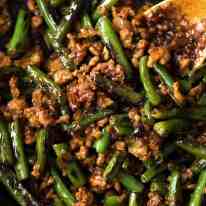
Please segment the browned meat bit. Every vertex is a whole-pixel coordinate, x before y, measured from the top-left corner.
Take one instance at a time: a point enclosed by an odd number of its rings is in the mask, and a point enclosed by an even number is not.
[[[32,176],[36,177],[37,178],[41,177],[40,176],[40,165],[38,164],[34,164],[33,166],[32,173],[31,171]]]
[[[133,8],[130,6],[118,6],[120,7],[116,7],[112,8],[112,14],[113,18],[117,16],[120,17],[124,19],[128,19],[128,17],[132,17],[135,16],[135,12]]]
[[[170,53],[168,49],[164,47],[155,47],[148,50],[149,54],[148,65],[149,67],[153,67],[155,63],[159,62],[159,63],[163,64],[163,65],[168,63],[170,59],[171,58]]]
[[[148,146],[152,153],[152,154],[157,155],[158,155],[160,148],[161,143],[161,139],[156,133],[152,132],[150,132],[150,134],[147,140],[148,140]]]
[[[69,87],[67,87],[67,96],[69,104],[71,109],[74,110],[78,109],[80,106],[84,106],[86,108],[90,107],[95,96],[95,88],[94,84],[88,77],[83,75],[84,76],[79,77],[79,78],[75,84]]]
[[[91,58],[88,64],[89,67],[93,67],[96,66],[100,59],[100,57],[99,56],[95,56]],[[104,54],[103,53],[103,55],[104,55]]]
[[[191,89],[189,92],[189,96],[195,97],[199,97],[203,92],[205,89],[205,85],[202,83],[199,84]]]
[[[74,137],[73,135],[69,142],[70,146],[70,148],[72,151],[77,150],[82,146],[83,146],[83,142],[84,143],[82,138],[78,135],[75,135]]]
[[[24,115],[28,120],[32,127],[38,127],[42,126],[46,127],[55,123],[55,119],[49,114],[49,110],[45,109],[41,107],[29,107],[31,108],[26,108],[24,111]]]
[[[46,188],[52,185],[54,181],[52,176],[45,176],[43,179],[43,180],[40,186],[40,190],[44,190]]]
[[[124,29],[131,30],[131,26],[132,28],[130,21],[128,21],[128,20],[118,16],[114,16],[113,21],[112,21],[114,29],[118,31],[120,31]]]
[[[108,61],[110,57],[110,53],[107,47],[105,46],[103,49],[103,59],[104,61]]]
[[[99,73],[104,74],[110,78],[114,81],[123,82],[123,81],[125,77],[124,72],[122,66],[117,64],[115,65],[114,59],[113,61],[112,59],[108,61],[103,63],[99,63],[93,68],[92,69],[91,74],[89,74],[93,77],[95,77],[95,75]]]
[[[27,6],[28,8],[31,12],[35,12],[37,10],[37,6],[36,5],[35,0],[28,0],[27,2]]]
[[[180,90],[180,84],[177,80],[173,85],[173,93],[176,101],[180,104],[184,103],[185,99],[185,98],[182,94]]]
[[[151,150],[150,152],[149,148],[144,139],[137,138],[135,139],[130,140],[128,147],[128,152],[130,153],[141,160],[145,160],[149,159],[151,155]]]
[[[141,56],[142,57],[144,55],[145,51],[147,48],[149,44],[147,40],[141,39],[137,44],[137,45],[133,53],[132,60],[132,64],[133,62],[134,67],[138,68],[139,64],[139,60]]]
[[[18,98],[20,95],[20,90],[18,88],[18,78],[14,76],[12,76],[9,82],[10,90],[11,93],[13,98]]]
[[[15,98],[8,102],[7,106],[8,110],[13,117],[14,119],[18,117],[22,117],[24,113],[24,111],[27,106],[27,105],[24,98]]]
[[[147,206],[161,206],[163,203],[163,199],[162,198],[158,193],[154,192],[150,192],[148,195],[149,201],[148,199]]]
[[[54,74],[54,81],[59,84],[61,85],[66,83],[72,80],[73,79],[73,75],[71,71],[67,69],[63,69],[56,71]]]
[[[40,89],[37,89],[32,92],[32,102],[33,106],[38,107],[43,107],[48,108],[52,111],[55,111],[56,100],[53,98],[56,98],[52,96],[48,96],[44,91]]]
[[[99,166],[103,166],[104,162],[105,164],[106,159],[105,154],[98,154],[98,156],[96,160],[96,165]]]
[[[91,186],[91,189],[94,191],[98,192],[102,192],[106,190],[109,185],[107,183],[104,177],[103,178],[103,173],[100,168],[96,168],[90,177],[89,181]]]
[[[55,56],[52,56],[48,63],[48,69],[50,73],[53,73],[60,70],[64,69],[64,67],[62,63],[61,62],[60,58]]]
[[[10,57],[5,55],[4,53],[0,51],[0,68],[7,67],[5,66],[10,66],[12,62],[11,61]]]
[[[21,59],[15,61],[15,63],[18,67],[19,66],[23,68],[25,68],[29,65],[35,65],[39,66],[42,62],[44,60],[43,57],[43,53],[41,49],[37,47],[35,48],[30,52],[32,53],[30,53]]]
[[[120,33],[120,38],[122,42],[124,47],[130,49],[134,47],[133,43],[132,42],[133,36],[133,32],[130,30],[126,28],[125,28],[121,30]]]
[[[83,61],[87,54],[87,52],[89,45],[88,43],[80,42],[79,41],[75,36],[69,33],[68,35],[67,33],[67,37],[69,40],[68,46],[67,46],[70,51],[70,55],[69,55],[72,60],[73,58],[74,63],[78,65],[79,64]]]
[[[126,143],[123,141],[116,141],[114,145],[116,150],[122,152],[126,150]]]
[[[0,35],[3,34],[4,34],[9,30],[11,25],[11,21],[10,16],[6,7],[6,3],[2,3],[2,5],[0,5]]]
[[[191,61],[189,57],[185,57],[184,56],[180,57],[178,61],[179,65],[180,72],[183,74],[185,74],[188,70],[191,63]]]
[[[37,15],[35,16],[33,16],[31,20],[32,24],[31,23],[32,27],[32,28],[36,29],[40,27],[42,25],[43,21],[42,17]]]
[[[87,147],[91,147],[93,143],[93,141],[94,141],[99,138],[100,138],[101,134],[100,128],[96,126],[97,127],[91,127],[93,126],[89,127],[86,129],[85,128],[85,133],[86,137],[85,140],[85,144]]]
[[[81,187],[77,189],[79,190],[75,193],[75,198],[76,196],[77,203],[75,203],[75,206],[91,206],[93,205],[94,197],[91,191],[90,193],[85,187]]]
[[[75,154],[77,158],[77,159],[82,160],[86,159],[88,157],[89,149],[89,148],[85,146],[81,146],[78,152],[75,153]]]
[[[31,144],[35,142],[35,138],[36,139],[34,130],[30,127],[28,126],[26,126],[24,130],[24,140],[25,144]]]
[[[134,127],[137,127],[139,125],[141,118],[141,116],[139,110],[135,108],[133,108],[129,110],[128,114],[129,118],[132,122]]]
[[[81,29],[80,30],[79,37],[82,38],[87,38],[85,39],[90,38],[97,36],[98,34],[97,30],[96,30],[93,28],[83,28]]]
[[[89,47],[89,50],[92,55],[97,56],[101,56],[102,54],[103,47],[102,43],[98,42],[96,42],[92,43]]]
[[[97,103],[98,107],[104,109],[112,105],[113,104],[113,100],[105,95],[104,93],[98,93],[97,96]]]

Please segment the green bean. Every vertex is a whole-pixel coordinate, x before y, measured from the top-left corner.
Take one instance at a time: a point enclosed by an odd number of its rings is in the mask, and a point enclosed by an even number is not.
[[[153,120],[151,113],[151,106],[150,101],[147,100],[144,105],[144,113],[148,120],[152,122]]]
[[[57,26],[55,21],[53,17],[50,13],[46,4],[46,1],[42,0],[36,0],[37,5],[47,25],[52,32],[53,33],[55,33],[57,30]]]
[[[50,5],[53,7],[57,7],[62,5],[65,1],[66,0],[50,0]]]
[[[173,84],[174,82],[171,76],[163,65],[157,64],[156,63],[154,67],[155,69],[155,70],[160,76],[163,80],[170,90],[173,90]]]
[[[112,8],[113,6],[119,2],[119,0],[103,0],[101,4],[99,5],[95,11],[92,16],[93,20],[96,21],[100,18],[101,14],[101,10],[102,8],[106,8],[108,10]]]
[[[110,122],[111,126],[115,129],[116,133],[120,136],[130,136],[134,130],[133,126],[132,125],[132,124],[129,119],[128,114],[117,114],[119,115],[114,115],[110,118]]]
[[[110,135],[108,129],[110,128],[105,128],[102,130],[102,134],[100,138],[95,141],[94,146],[96,150],[97,153],[105,153],[107,150],[110,143]]]
[[[101,34],[101,36],[103,40],[107,47],[111,49],[113,54],[115,55],[117,63],[118,63],[123,66],[127,79],[131,79],[132,77],[132,70],[131,66],[123,49],[117,35],[113,29],[112,26],[112,24],[109,19],[105,16],[99,19],[97,23],[97,28]]]
[[[206,146],[202,145],[199,145],[191,143],[183,142],[184,141],[179,141],[176,143],[178,147],[187,152],[190,154],[191,154],[198,158],[202,159],[206,159]]]
[[[69,53],[68,52],[63,46],[54,36],[54,35],[49,31],[45,33],[45,37],[44,38],[48,41],[47,44],[51,45],[56,53],[57,53],[61,61],[61,62],[66,69],[68,69],[73,70],[77,68],[77,67],[74,63],[69,57]]]
[[[91,124],[92,124],[99,120],[112,114],[113,112],[112,110],[108,110],[104,109],[106,110],[101,110],[96,112],[96,113],[89,114],[83,117],[78,121],[75,121],[70,124],[66,125],[65,128],[68,132],[75,131],[77,131],[85,128]]]
[[[147,169],[141,176],[141,180],[143,183],[147,183],[151,181],[151,179],[165,171],[167,169],[167,165],[158,165],[156,166],[152,166],[152,167]]]
[[[169,119],[171,120],[167,120],[155,123],[153,128],[155,132],[161,136],[165,136],[167,135],[181,132],[187,129],[189,125],[189,122],[187,120],[181,119]]]
[[[92,28],[93,26],[89,15],[85,13],[82,17],[81,20],[81,26],[84,28]]]
[[[156,119],[160,120],[164,120],[167,119],[180,117],[184,116],[183,113],[183,111],[181,109],[177,108],[171,108],[173,109],[165,110],[167,109],[159,110],[156,109],[151,112],[151,116]]]
[[[133,192],[131,193],[130,194],[129,198],[129,202],[128,206],[141,206],[142,205],[141,202],[139,194]]]
[[[59,144],[57,144],[53,145],[53,148],[58,159],[62,159],[68,152],[68,148],[69,149],[67,144],[63,143]]]
[[[158,105],[161,101],[161,97],[160,96],[157,92],[157,90],[153,84],[151,80],[151,79],[148,67],[147,66],[147,61],[148,57],[146,56],[142,57],[141,57],[139,65],[140,77],[142,83],[147,95],[148,99],[154,106]]]
[[[182,201],[182,197],[181,184],[181,175],[179,171],[175,169],[171,172],[171,175],[169,177],[169,181],[168,198],[168,205],[171,206],[181,205]]]
[[[48,133],[47,129],[41,129],[37,132],[36,137],[36,147],[37,159],[36,164],[38,165],[40,173],[41,175],[44,172],[46,164],[47,153],[46,150],[46,141],[48,138]]]
[[[21,50],[25,44],[26,39],[28,34],[29,25],[27,15],[25,10],[24,9],[20,9],[18,14],[16,23],[13,34],[8,44],[7,45],[7,51],[10,55],[11,54],[15,53]]]
[[[84,185],[86,183],[86,179],[85,176],[81,170],[81,169],[77,163],[76,161],[72,160],[68,161],[66,163],[65,171],[70,181],[75,187],[79,187]],[[64,159],[65,155],[68,153],[68,149],[69,149],[67,144],[63,143],[61,144],[57,144],[53,145],[53,148],[57,156],[57,162],[61,169],[61,163]]]
[[[69,206],[73,206],[75,202],[75,199],[68,189],[66,187],[63,182],[59,176],[57,172],[53,167],[51,170],[51,174],[54,180],[54,189],[57,194],[61,200],[65,203],[65,205]]]
[[[193,175],[197,175],[198,174],[204,169],[206,169],[206,159],[198,159],[194,161],[191,166],[190,169],[191,170]]]
[[[120,164],[122,160],[122,156],[118,153],[114,153],[112,157],[109,161],[104,171],[103,176],[105,178],[109,178],[111,179],[116,176],[119,171],[120,167]]]
[[[72,160],[73,161],[69,161],[67,166],[66,171],[68,177],[72,184],[76,187],[80,187],[84,185],[85,185],[86,181],[85,175],[84,175],[76,161]]]
[[[115,95],[121,99],[121,100],[132,104],[136,104],[140,103],[143,99],[144,98],[143,95],[134,91],[133,88],[125,85],[120,85],[115,83],[111,80],[107,78],[102,76],[103,75],[96,75],[95,79],[97,86],[105,90],[110,93]]]
[[[7,125],[2,121],[4,120],[0,120],[0,162],[6,164],[10,164],[11,166],[14,162],[14,159],[13,155],[11,142],[10,139],[7,128]]]
[[[173,108],[170,110],[154,110],[152,113],[152,117],[156,119],[165,120],[163,119],[178,118],[187,118],[193,120],[202,120],[202,121],[206,120],[206,111],[205,107],[200,106],[202,107],[188,108],[183,109],[177,108]]]
[[[62,201],[62,200],[57,197],[55,197],[52,205],[55,206],[65,206],[65,205]]]
[[[59,42],[61,42],[64,38],[66,34],[70,29],[71,28],[71,24],[78,13],[79,12],[82,5],[82,0],[73,0],[68,8],[65,13],[64,16],[61,21],[55,32],[51,33],[54,35],[54,39],[55,39]],[[51,28],[50,30],[52,31]]]
[[[202,170],[199,176],[199,177],[195,190],[191,196],[190,203],[189,201],[189,206],[200,206],[202,205],[201,202],[204,191],[206,184],[206,170],[204,170],[206,169]]]
[[[26,71],[29,77],[30,77],[40,85],[38,86],[41,86],[43,90],[48,91],[56,97],[58,102],[60,105],[61,114],[63,115],[67,115],[69,112],[68,108],[66,104],[66,100],[62,93],[61,89],[58,84],[57,84],[49,78],[46,74],[36,67],[34,66],[28,66]]]
[[[10,125],[10,133],[12,141],[14,153],[16,160],[15,165],[15,169],[17,177],[17,178],[19,181],[27,179],[29,176],[28,162],[27,161],[24,150],[23,139],[21,132],[19,120],[14,120]]]
[[[104,205],[107,206],[118,206],[122,205],[122,201],[120,196],[112,195],[107,195],[105,196]]]
[[[143,192],[144,188],[143,184],[138,180],[137,179],[137,178],[131,175],[121,172],[120,172],[119,176],[119,180],[121,183],[128,191],[133,192],[139,193]]]
[[[19,205],[24,206],[38,206],[39,204],[35,201],[31,195],[17,179],[14,173],[9,169],[2,165],[0,165],[0,182],[4,185],[7,190],[16,201]]]

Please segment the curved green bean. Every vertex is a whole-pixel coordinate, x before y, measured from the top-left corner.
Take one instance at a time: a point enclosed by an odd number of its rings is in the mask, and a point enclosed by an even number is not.
[[[19,120],[14,120],[10,125],[10,133],[12,141],[14,153],[16,160],[15,165],[15,169],[17,177],[17,178],[19,181],[27,179],[29,176],[29,172],[28,163],[25,155],[23,142],[23,138],[21,132]]]
[[[118,63],[123,66],[127,79],[131,79],[132,77],[132,70],[131,66],[123,49],[117,35],[113,29],[112,26],[112,24],[109,19],[105,16],[100,18],[99,19],[97,23],[97,28],[101,34],[101,36],[104,42],[109,49],[112,49],[112,51],[114,54]]]
[[[199,176],[199,177],[195,190],[191,196],[190,203],[189,201],[189,206],[201,206],[201,202],[203,194],[204,188],[205,190],[206,182],[206,170],[202,170]]]
[[[157,92],[157,90],[153,84],[151,80],[151,79],[148,67],[147,66],[147,61],[148,57],[146,56],[142,57],[141,57],[139,65],[140,78],[147,95],[148,99],[154,106],[158,105],[161,101],[161,97],[160,96]]]

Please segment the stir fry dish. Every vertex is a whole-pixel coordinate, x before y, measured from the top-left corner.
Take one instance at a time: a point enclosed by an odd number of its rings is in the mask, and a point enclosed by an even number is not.
[[[206,206],[206,65],[203,60],[197,67],[196,61],[200,58],[200,51],[206,46],[205,23],[191,24],[173,3],[160,7],[146,16],[146,12],[158,1],[123,0],[0,0],[0,201],[1,205],[41,206]]]

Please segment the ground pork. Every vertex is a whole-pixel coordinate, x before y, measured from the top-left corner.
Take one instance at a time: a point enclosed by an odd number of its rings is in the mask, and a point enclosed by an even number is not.
[[[24,110],[28,107],[27,106],[26,102],[24,98],[16,98],[12,99],[12,100],[8,102],[7,107],[8,110],[13,117],[13,118],[17,118],[18,116],[18,118],[23,117]]]
[[[91,191],[90,193],[85,187],[80,187],[75,194],[75,198],[76,196],[77,203],[75,203],[75,206],[91,206],[93,205],[94,197]]]
[[[114,81],[122,82],[124,79],[125,78],[124,71],[122,66],[118,64],[115,64],[114,59],[113,61],[112,59],[108,61],[103,63],[99,63],[93,68],[92,68],[90,75],[93,79],[98,73],[103,74],[110,78]]]
[[[94,84],[89,78],[85,76],[81,76],[74,85],[70,86],[67,87],[67,96],[69,104],[70,107],[73,111],[78,109],[80,106],[84,106],[86,108],[90,107],[95,96],[95,88]]]
[[[18,78],[14,76],[12,76],[9,82],[10,90],[11,94],[13,98],[18,98],[20,95],[20,90],[18,88]]]
[[[49,114],[49,110],[45,109],[41,107],[29,107],[24,110],[24,114],[25,118],[27,118],[32,127],[39,127],[41,126],[46,127],[55,123],[55,119]]]
[[[91,175],[89,179],[89,182],[91,186],[91,189],[97,192],[102,192],[107,189],[108,185],[104,177],[103,176],[103,172],[98,168],[97,167]]]
[[[2,52],[0,50],[0,69],[7,66],[10,66],[12,62],[9,56],[8,56]]]
[[[42,62],[44,60],[43,57],[43,51],[39,48],[38,47],[34,48],[29,54],[27,54],[22,58],[15,61],[15,64],[20,67],[25,68],[29,65],[34,65],[39,66]]]
[[[163,202],[163,199],[162,198],[158,193],[154,192],[150,192],[148,195],[149,201],[148,199],[147,206],[162,206]]]

